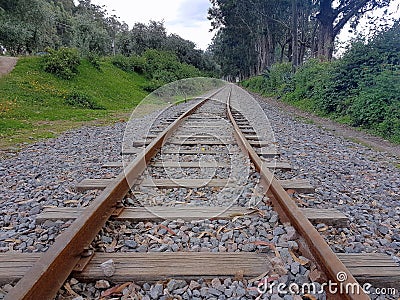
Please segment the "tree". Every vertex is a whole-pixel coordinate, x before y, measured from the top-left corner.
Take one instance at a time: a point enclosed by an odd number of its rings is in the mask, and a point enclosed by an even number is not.
[[[44,0],[34,0],[30,1],[26,0],[22,0],[18,1],[1,1],[0,6],[3,10],[3,14],[1,17],[0,34],[1,38],[0,42],[14,54],[26,52],[32,53],[48,46],[52,46],[56,35],[54,24],[54,13],[52,4]]]
[[[242,59],[241,63],[231,61],[224,59],[225,65],[230,62],[231,66],[222,67],[226,69],[236,70],[237,75],[229,74],[233,76],[245,77],[261,73],[276,61],[276,50],[279,44],[284,49],[288,43],[286,33],[291,27],[290,21],[291,19],[290,0],[282,0],[278,1],[266,0],[249,0],[245,1],[227,0],[211,0],[212,6],[209,11],[209,18],[212,22],[213,30],[218,30],[219,37],[214,39],[214,43],[222,43],[219,45],[214,45],[213,49],[218,49],[221,58],[224,56],[231,59]],[[232,51],[241,51],[242,55],[239,53],[233,55]],[[225,56],[223,51],[226,51]]]
[[[282,62],[287,61],[292,62],[293,69],[302,64],[307,58],[318,57],[323,60],[331,60],[334,48],[334,40],[346,24],[350,23],[354,28],[359,22],[361,17],[370,11],[387,6],[392,0],[246,0],[242,1],[234,0],[211,0],[212,5],[209,11],[209,17],[211,21],[212,29],[218,31],[211,48],[224,71],[231,76],[247,77],[262,73],[277,61]]]
[[[336,37],[347,23],[351,21],[353,26],[357,25],[359,20],[364,14],[377,8],[381,8],[389,5],[392,0],[342,0],[338,1],[330,0],[319,0],[319,11],[316,16],[317,20],[319,21],[318,42],[318,51],[317,53],[318,57],[324,60],[331,60],[334,49],[334,41]]]

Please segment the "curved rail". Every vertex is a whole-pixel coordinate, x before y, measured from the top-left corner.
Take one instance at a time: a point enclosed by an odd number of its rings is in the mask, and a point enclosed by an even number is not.
[[[119,174],[113,183],[104,190],[72,225],[61,234],[47,252],[44,253],[41,257],[7,295],[4,300],[13,300],[52,299],[56,294],[82,257],[84,257],[85,247],[89,246],[106,222],[111,216],[119,203],[146,168],[149,161],[160,149],[164,141],[180,124],[185,118],[191,114],[222,89],[221,88],[208,97],[195,104],[172,123],[152,141],[124,171]]]
[[[305,241],[306,247],[305,251],[310,252],[318,266],[324,271],[330,281],[342,286],[355,287],[357,293],[345,293],[337,295],[338,299],[345,299],[358,300],[371,299],[364,292],[350,272],[331,249],[320,234],[300,210],[281,185],[266,166],[242,133],[233,116],[230,103],[232,87],[228,97],[227,108],[228,116],[233,125],[237,141],[242,150],[246,152],[260,174],[264,189],[269,191],[274,206],[282,220],[289,221],[292,225]],[[338,280],[337,275],[343,272],[347,273],[347,280],[343,281]],[[331,295],[331,298],[335,298],[335,295]]]

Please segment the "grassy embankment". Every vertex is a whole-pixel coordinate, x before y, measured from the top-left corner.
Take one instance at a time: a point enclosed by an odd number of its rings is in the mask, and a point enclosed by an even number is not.
[[[108,58],[100,60],[100,71],[83,59],[78,68],[78,75],[70,80],[65,80],[43,71],[39,57],[27,57],[20,59],[14,70],[8,75],[0,78],[0,150],[23,143],[30,143],[42,138],[53,137],[61,132],[87,124],[92,125],[103,125],[127,119],[134,108],[148,93],[142,88],[148,81],[144,76],[131,72],[126,72],[114,66]],[[72,102],[77,99],[89,100],[98,109],[91,109],[78,107]]]

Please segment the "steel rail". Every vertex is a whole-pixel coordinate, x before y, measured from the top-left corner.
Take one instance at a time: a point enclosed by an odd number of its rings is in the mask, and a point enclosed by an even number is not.
[[[198,103],[192,106],[172,123],[151,142],[143,151],[139,153],[137,158],[125,168],[123,172],[119,174],[113,183],[104,190],[82,214],[81,216],[72,223],[70,227],[60,234],[48,251],[44,253],[41,257],[30,269],[27,273],[6,296],[5,300],[36,300],[52,299],[57,293],[80,259],[85,248],[89,246],[106,222],[111,216],[117,205],[128,192],[130,188],[137,180],[146,168],[149,161],[161,148],[165,140],[181,123],[184,119],[195,111],[205,103],[209,99],[221,91],[223,87],[202,100]]]
[[[249,157],[257,169],[264,184],[264,188],[271,193],[273,205],[278,212],[281,220],[289,221],[304,240],[308,249],[319,267],[323,270],[331,282],[337,284],[337,287],[350,287],[349,290],[353,286],[358,288],[355,293],[346,293],[346,291],[337,295],[329,295],[331,299],[345,299],[358,300],[371,299],[365,293],[357,281],[350,272],[331,249],[320,234],[310,222],[303,214],[295,203],[284,189],[249,143],[240,129],[235,120],[231,111],[231,100],[232,86],[228,96],[227,107],[228,116],[234,127],[234,133],[238,143],[241,148]],[[348,278],[344,281],[339,281],[337,276],[344,272]]]

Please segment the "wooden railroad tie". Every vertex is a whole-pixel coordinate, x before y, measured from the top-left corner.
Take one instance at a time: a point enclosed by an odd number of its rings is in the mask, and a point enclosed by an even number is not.
[[[94,281],[104,279],[119,282],[133,281],[138,283],[147,282],[153,282],[170,278],[183,279],[188,280],[202,278],[229,277],[240,275],[246,278],[254,278],[266,273],[271,269],[271,265],[268,254],[249,252],[220,253],[190,252],[136,253],[129,252],[125,253],[95,253],[92,259],[81,272],[74,272],[70,274],[79,281]],[[388,255],[374,253],[362,254],[337,254],[340,259],[353,275],[361,284],[367,282],[376,287],[392,287],[397,288],[400,281],[400,268]],[[41,254],[33,253],[24,253],[8,252],[0,254],[0,284],[10,283],[10,281],[17,281],[28,272],[31,266],[40,258]],[[115,272],[112,277],[106,277],[103,273],[100,264],[110,259],[114,260]]]
[[[174,135],[171,137],[178,140],[197,139],[220,139],[222,140],[233,139],[233,136],[220,136],[208,135],[204,133],[200,134],[195,133],[191,134],[185,133],[186,134]],[[154,135],[150,134],[142,137],[144,138],[142,139],[152,139],[157,137],[157,135]]]
[[[145,178],[140,184],[145,187],[170,188],[189,188],[212,187],[235,187],[235,183],[226,179],[157,179]],[[85,179],[78,183],[75,187],[76,190],[81,192],[84,191],[98,189],[104,189],[114,181],[114,179]],[[297,191],[299,193],[314,193],[315,188],[309,184],[306,180],[279,180],[279,181],[283,188],[287,190],[289,189]]]
[[[138,222],[143,221],[157,222],[157,221],[182,219],[186,221],[210,219],[231,219],[236,216],[253,216],[257,215],[257,210],[236,206],[229,207],[183,206],[177,207],[130,207],[124,208],[120,214],[114,218],[117,220],[122,221]],[[305,208],[301,210],[306,217],[314,224],[322,223],[342,227],[347,226],[348,218],[340,211],[333,209],[323,209]],[[76,219],[83,212],[85,208],[47,208],[35,218],[37,223],[42,223],[48,220],[67,220]]]
[[[269,255],[247,252],[222,253],[200,252],[169,252],[157,253],[153,252],[145,253],[138,253],[129,252],[125,253],[96,253],[92,259],[87,265],[82,272],[73,272],[71,275],[78,280],[83,281],[107,279],[116,282],[121,282],[132,281],[140,283],[143,282],[152,282],[169,278],[186,279],[186,280],[202,278],[229,277],[234,277],[238,275],[248,278],[253,278],[262,274],[271,269],[271,264],[268,259]],[[29,271],[29,268],[40,258],[40,254],[26,253],[0,253],[0,284],[7,283],[18,280]],[[112,277],[106,277],[103,272],[100,266],[103,262],[110,260],[114,260],[115,272]]]
[[[224,153],[228,154],[227,148],[226,147],[222,147],[220,151],[216,150],[198,149],[189,149],[191,150],[185,149],[167,149],[163,150],[162,148],[161,153],[163,154],[174,154],[179,155],[177,154],[186,155],[192,155],[203,154],[214,155]]]
[[[143,151],[143,147],[139,148],[135,148],[131,147],[129,148],[123,148],[121,152],[121,155],[131,155],[141,153],[139,152]]]
[[[153,167],[176,168],[209,168],[222,167],[227,168],[231,166],[226,163],[219,163],[195,162],[164,161],[162,162],[156,162],[149,165]],[[269,168],[273,169],[290,170],[292,169],[290,164],[287,162],[265,162],[265,165]],[[118,168],[124,166],[122,162],[107,162],[102,165],[102,168]]]
[[[190,149],[191,150],[185,149],[169,149],[161,150],[161,153],[166,154],[179,154],[186,155],[207,154],[211,154],[209,155],[224,153],[228,153],[226,147],[222,147],[221,150],[222,151],[214,150]],[[279,157],[280,153],[275,150],[272,150],[260,148],[255,150],[262,158],[270,158]]]
[[[210,139],[188,140],[172,139],[166,140],[166,144],[179,145],[185,146],[202,145],[230,145],[235,143],[235,142],[232,137],[232,139],[231,140],[213,139],[215,140]],[[132,145],[134,147],[142,147],[151,143],[151,139],[146,139],[148,140],[141,140],[133,142]]]
[[[195,120],[203,120],[201,121],[208,120],[214,120],[212,121],[218,120],[216,121],[223,119],[220,117],[216,117],[204,116],[206,117],[196,116],[193,115],[189,117],[186,120],[190,121]]]

